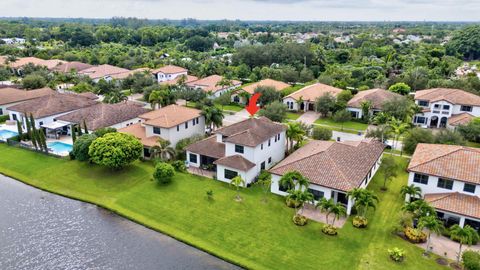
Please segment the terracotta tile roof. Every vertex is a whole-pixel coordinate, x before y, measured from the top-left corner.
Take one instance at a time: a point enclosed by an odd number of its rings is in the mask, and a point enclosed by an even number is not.
[[[258,82],[242,87],[243,90],[251,94],[253,94],[256,88],[259,87],[273,87],[275,90],[280,91],[290,86],[289,84],[271,79],[265,79]]]
[[[125,133],[132,135],[139,139],[144,146],[151,147],[158,145],[158,140],[160,139],[161,141],[161,137],[155,136],[146,137],[146,133],[145,128],[141,123],[137,123],[124,128],[119,129],[118,132]]]
[[[408,171],[440,177],[478,184],[480,184],[480,149],[468,147],[453,145],[423,144],[418,144],[408,167]]]
[[[224,89],[230,87],[228,87],[217,85],[222,79],[223,77],[219,75],[212,75],[207,77],[188,83],[186,85],[192,88],[200,88],[207,92],[211,91],[212,92],[216,92]],[[232,85],[237,87],[241,85],[241,82],[236,80],[231,80],[232,84]]]
[[[255,164],[244,158],[243,156],[239,155],[231,155],[233,156],[229,156],[221,158],[215,161],[214,160],[214,164],[224,166],[246,172],[247,171],[256,166],[255,165]]]
[[[330,188],[343,191],[347,191],[360,186],[370,171],[382,154],[385,146],[380,142],[371,139],[356,142],[312,141],[293,153],[271,169],[270,172],[274,174],[281,175],[294,170],[298,171],[303,175],[308,178],[311,183]]]
[[[83,92],[85,93],[80,93],[79,95],[89,98],[93,100],[97,100],[99,97],[95,94],[91,92]]]
[[[186,150],[194,153],[214,158],[221,158],[225,156],[225,145],[224,143],[220,143],[216,141],[216,136],[212,136],[210,137],[192,144],[187,147]]]
[[[270,138],[286,130],[286,127],[282,124],[276,123],[264,117],[258,118],[250,118],[240,122],[231,125],[226,127],[220,128],[214,132],[220,134],[227,137],[224,141],[241,145],[254,147],[264,142]]]
[[[370,101],[373,109],[381,109],[384,103],[389,100],[402,97],[402,96],[396,93],[382,89],[369,89],[371,90],[360,91],[348,102],[347,107],[360,108],[363,101]]]
[[[48,95],[52,95],[56,92],[49,88],[44,88],[32,90],[25,90],[13,88],[2,88],[4,89],[0,89],[0,105],[8,104],[13,103],[24,101],[40,97]]]
[[[430,102],[434,102],[444,100],[449,102],[453,104],[462,105],[480,106],[480,96],[458,89],[440,88],[433,88],[435,89],[430,89],[418,91],[415,94],[415,100],[425,100]]]
[[[92,65],[76,61],[72,61],[74,62],[67,62],[54,67],[53,70],[60,72],[67,73],[68,73],[73,70],[77,71],[78,72],[93,67]]]
[[[80,74],[85,75],[91,78],[92,79],[97,79],[102,78],[108,76],[110,76],[121,73],[129,72],[129,70],[127,69],[122,68],[106,64],[102,65],[96,66],[77,72]]]
[[[448,124],[452,126],[466,125],[467,124],[475,118],[476,117],[468,113],[461,113],[459,114],[453,114],[448,120]]]
[[[91,99],[77,94],[54,94],[33,99],[29,100],[13,106],[6,108],[9,110],[18,112],[22,113],[33,114],[34,117],[39,118],[45,117],[68,112],[91,106],[97,104],[97,101]]]
[[[47,67],[47,69],[52,70],[56,67],[63,64],[68,63],[65,61],[56,59],[53,59],[49,60],[44,60],[42,64],[40,64]]]
[[[316,83],[316,84],[311,85],[303,88],[285,97],[285,98],[289,97],[299,101],[301,97],[304,101],[315,101],[317,98],[329,93],[335,96],[344,90],[324,84],[320,83]]]
[[[166,66],[155,69],[151,71],[153,75],[154,74],[160,73],[169,74],[174,74],[179,73],[188,72],[188,70],[182,67],[177,66],[173,65],[166,65]]]
[[[127,78],[127,77],[136,73],[140,73],[145,72],[151,70],[147,68],[138,68],[138,69],[126,71],[126,72],[115,74],[111,75],[111,77],[115,79],[120,80]]]
[[[18,58],[15,62],[11,62],[9,65],[13,68],[19,68],[30,63],[36,65],[44,65],[45,60],[39,58],[33,57],[24,57],[22,58]]]
[[[185,76],[185,75],[182,75],[182,76],[177,76],[174,80],[164,81],[159,84],[166,85],[176,85],[180,79],[183,76]],[[187,84],[198,80],[198,77],[189,75],[186,75],[186,82],[185,80],[185,84]]]
[[[149,111],[150,110],[138,106],[126,103],[111,104],[99,103],[98,104],[69,113],[56,118],[58,120],[64,121],[77,124],[83,124],[83,120],[91,131],[106,127],[109,127],[137,117]]]
[[[139,117],[146,120],[144,124],[158,127],[171,128],[188,121],[201,116],[201,111],[196,109],[186,107],[173,104],[144,114]]]
[[[480,198],[476,196],[464,194],[456,192],[450,193],[443,193],[429,194],[425,194],[424,198],[430,205],[436,209],[450,212],[460,214],[460,215],[480,219]]]

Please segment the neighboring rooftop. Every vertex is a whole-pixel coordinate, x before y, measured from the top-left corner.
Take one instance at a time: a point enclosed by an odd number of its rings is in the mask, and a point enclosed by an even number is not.
[[[480,184],[480,149],[468,147],[453,145],[425,144],[418,144],[409,164],[408,171],[413,172],[467,182],[476,184]]]
[[[77,73],[82,74],[88,76],[92,79],[97,79],[122,73],[129,72],[130,70],[110,65],[107,64],[96,66],[83,70]]]
[[[231,155],[233,156],[229,156],[221,158],[213,162],[215,163],[213,164],[225,166],[231,168],[237,169],[243,171],[247,171],[256,166],[255,165],[255,164],[244,158],[243,156],[239,155]]]
[[[39,118],[45,117],[68,112],[91,106],[97,104],[97,101],[91,99],[91,98],[76,94],[61,94],[58,93],[36,98],[35,98],[7,108],[7,110],[14,111],[22,113],[33,114],[34,117]]]
[[[177,76],[175,79],[167,81],[160,82],[160,84],[171,85],[176,85],[180,80],[183,76],[185,76],[185,84],[187,84],[198,80],[198,77],[190,75],[181,75],[182,76]]]
[[[144,114],[139,116],[140,118],[145,119],[145,125],[149,125],[159,127],[167,128],[171,128],[178,125],[201,116],[201,111],[196,109],[186,107],[173,104]]]
[[[53,70],[65,73],[68,73],[74,70],[77,72],[79,72],[83,70],[88,69],[93,67],[92,65],[76,61],[72,61],[74,62],[68,62],[58,65],[53,68]]]
[[[361,108],[361,104],[365,101],[370,101],[373,109],[381,109],[384,103],[389,100],[402,97],[402,96],[396,93],[382,89],[372,89],[368,90],[360,91],[347,103],[347,107]]]
[[[66,61],[56,59],[53,59],[49,60],[44,60],[42,64],[40,64],[47,67],[47,69],[52,70],[56,67],[58,66],[66,63]]]
[[[134,75],[136,73],[141,73],[146,72],[150,70],[149,68],[138,68],[138,69],[126,71],[126,72],[115,74],[111,75],[111,77],[115,79],[120,80],[124,79],[131,75]]]
[[[89,130],[96,130],[101,128],[108,127],[121,123],[128,120],[136,118],[140,115],[150,111],[148,110],[136,105],[131,104],[124,102],[120,103],[112,104],[99,103],[95,105],[85,108],[57,117],[56,120],[79,124],[83,124],[85,122]]]
[[[286,99],[288,97],[298,100],[303,99],[304,101],[308,101],[312,102],[316,100],[317,98],[329,93],[334,96],[338,95],[338,94],[344,90],[324,84],[320,83],[317,83],[312,85],[303,88],[287,96],[286,95]]]
[[[259,118],[250,118],[240,122],[219,129],[214,132],[220,134],[226,137],[223,141],[242,145],[254,147],[262,143],[287,129],[283,124],[276,123],[272,121],[265,117],[261,117]]]
[[[463,105],[480,106],[480,96],[458,89],[440,88],[431,89],[416,91],[415,96],[415,100],[425,100],[431,102],[435,102],[443,100],[453,104],[459,105]]]
[[[44,65],[45,60],[39,58],[33,57],[21,57],[23,58],[19,58],[15,61],[10,63],[9,65],[13,68],[19,68],[24,66],[30,63],[34,65]]]
[[[443,193],[425,194],[424,197],[425,201],[429,203],[433,207],[437,209],[459,214],[465,216],[480,219],[480,198],[477,196],[464,194],[456,192],[451,193]]]
[[[162,73],[167,74],[175,74],[179,73],[188,72],[188,70],[182,67],[177,66],[173,65],[166,65],[168,66],[161,67],[157,69],[151,70],[152,74]]]
[[[187,86],[194,88],[200,88],[207,92],[211,91],[212,92],[216,92],[224,89],[229,87],[227,86],[218,85],[218,84],[223,78],[222,76],[218,75],[213,75],[206,77],[186,84],[189,85]],[[238,86],[242,83],[241,82],[236,80],[231,80],[232,85],[234,86]]]
[[[25,101],[44,96],[49,95],[50,95],[57,93],[53,90],[49,88],[44,88],[32,90],[25,90],[13,88],[3,88],[1,89],[0,90],[0,105],[15,103]]]
[[[289,84],[271,79],[265,79],[258,82],[250,84],[246,86],[242,87],[243,90],[251,94],[253,94],[256,88],[261,87],[271,87],[275,89],[276,91],[280,91],[290,86]]]
[[[452,126],[466,125],[467,124],[473,120],[476,117],[468,113],[464,112],[464,113],[457,114],[453,114],[448,120],[448,124]]]
[[[141,123],[137,123],[118,130],[118,132],[130,134],[134,136],[139,139],[144,146],[151,147],[158,145],[158,140],[161,140],[161,137],[155,136],[153,136],[147,137],[145,128]]]
[[[385,146],[381,142],[371,139],[367,139],[362,141],[348,142],[317,141],[315,140],[311,141],[304,146],[293,153],[271,169],[270,172],[279,175],[283,175],[288,172],[296,170],[309,179],[311,183],[330,188],[343,191],[348,191],[354,188],[358,188],[365,179],[370,171],[382,154]]]
[[[225,156],[225,145],[224,143],[220,143],[216,141],[216,136],[212,136],[205,139],[192,144],[187,147],[186,150],[191,152],[210,157],[219,159]]]

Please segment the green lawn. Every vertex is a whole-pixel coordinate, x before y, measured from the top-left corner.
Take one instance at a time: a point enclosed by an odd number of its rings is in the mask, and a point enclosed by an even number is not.
[[[368,128],[368,124],[363,123],[356,121],[349,121],[344,123],[343,124],[343,128],[346,129],[351,129],[355,130],[364,131]],[[336,128],[342,128],[342,124],[334,121],[330,118],[320,118],[314,122],[317,124],[333,127]]]
[[[466,144],[466,146],[478,148],[480,148],[480,143],[473,142],[469,141],[467,141]]]
[[[301,113],[289,112],[287,112],[286,115],[286,119],[289,120],[297,120],[301,115]]]
[[[242,106],[234,104],[229,104],[231,105],[227,105],[223,106],[223,110],[226,111],[236,112],[240,111],[244,109],[244,106]],[[188,103],[187,101],[187,106],[190,107],[195,107],[196,105],[196,103],[194,102],[189,101]],[[219,104],[215,104],[216,107],[220,109],[222,109],[222,106]]]
[[[247,268],[262,269],[443,269],[432,260],[424,258],[420,249],[392,234],[391,229],[400,214],[402,199],[398,193],[401,186],[407,182],[407,176],[404,170],[406,159],[400,159],[404,168],[399,170],[399,177],[390,183],[388,192],[382,194],[379,190],[380,174],[376,175],[371,187],[380,196],[380,203],[376,211],[371,213],[369,218],[370,224],[366,230],[355,229],[349,222],[339,232],[339,237],[330,237],[321,233],[321,224],[313,222],[304,227],[297,227],[291,221],[293,210],[285,207],[283,198],[269,194],[267,203],[263,203],[261,189],[256,187],[241,191],[244,200],[241,204],[234,201],[234,191],[226,184],[216,181],[186,174],[177,174],[172,184],[165,186],[161,186],[151,180],[152,164],[137,162],[122,171],[113,171],[86,163],[55,158],[0,144],[0,172],[46,190],[97,204],[138,222]],[[407,251],[406,261],[401,264],[391,263],[386,250],[395,246],[403,248]],[[206,190],[214,190],[214,201],[207,201],[205,194]]]

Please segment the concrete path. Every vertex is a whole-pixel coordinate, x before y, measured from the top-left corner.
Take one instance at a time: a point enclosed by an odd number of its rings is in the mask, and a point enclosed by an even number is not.
[[[307,111],[299,117],[296,121],[305,123],[306,124],[310,125],[314,123],[320,116],[320,114],[316,112],[312,111]]]
[[[455,242],[450,239],[443,236],[440,236],[433,234],[431,236],[431,252],[432,252],[440,256],[445,257],[452,260],[457,260],[457,253],[459,249],[459,243]],[[468,250],[480,251],[480,245],[469,246],[464,245],[462,249],[463,251]],[[425,249],[426,243],[418,244],[416,245],[424,249]]]
[[[312,205],[310,204],[306,204],[303,209],[302,215],[308,218],[308,219],[316,221],[322,223],[327,224],[326,219],[326,214],[317,209]],[[339,228],[343,227],[346,221],[346,217],[341,217],[337,220],[335,220],[335,227]],[[333,220],[334,215],[330,214],[328,218],[328,221],[330,225]]]
[[[249,118],[250,116],[250,114],[244,109],[240,111],[233,114],[233,115],[229,113],[226,113],[225,116],[223,120],[223,124],[224,126],[228,126],[233,124],[244,120]]]

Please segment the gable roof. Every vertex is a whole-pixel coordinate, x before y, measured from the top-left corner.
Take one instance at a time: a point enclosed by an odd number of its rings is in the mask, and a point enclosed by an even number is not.
[[[159,127],[167,128],[171,128],[183,123],[201,116],[201,111],[196,109],[186,107],[174,104],[140,115],[139,117],[146,120],[144,124]]]
[[[92,79],[97,79],[116,74],[128,72],[130,71],[127,69],[122,68],[106,64],[103,65],[95,66],[88,68],[78,72],[80,74],[85,75],[91,78]]]
[[[30,90],[25,90],[13,88],[2,88],[4,89],[0,89],[0,105],[10,104],[13,103],[20,102],[40,97],[48,95],[52,95],[56,92],[49,88],[45,88]]]
[[[480,184],[480,149],[468,147],[453,145],[425,144],[418,144],[410,162],[407,170],[411,172],[415,172],[428,175],[432,175],[471,183]]]
[[[130,104],[127,102],[121,102],[123,103],[111,104],[99,103],[95,105],[85,108],[55,118],[59,120],[82,125],[85,120],[88,130],[95,130],[121,123],[128,120],[136,118],[140,115],[150,111],[148,110],[136,105]]]
[[[241,156],[242,155],[231,155],[233,156],[229,156],[221,158],[213,162],[214,164],[224,166],[246,172],[247,171],[256,166],[255,165],[255,164]]]
[[[187,82],[187,86],[194,88],[200,88],[204,90],[206,92],[213,91],[211,92],[216,92],[224,89],[229,87],[218,85],[217,85],[223,78],[222,76],[218,75],[212,75],[207,77],[188,83]],[[236,80],[231,80],[232,85],[235,86],[240,86],[241,82]]]
[[[258,82],[242,87],[243,90],[251,94],[253,94],[256,88],[261,87],[271,87],[275,89],[276,91],[280,91],[290,86],[289,84],[271,79],[265,79]]]
[[[372,109],[381,109],[384,103],[389,100],[402,97],[402,96],[396,93],[382,89],[372,89],[368,90],[360,91],[347,103],[347,107],[360,108],[363,101],[370,101],[372,105]]]
[[[463,105],[480,106],[480,96],[458,89],[442,88],[435,88],[431,89],[423,90],[415,92],[415,100],[425,100],[430,102],[434,102],[444,100],[457,105]]]
[[[228,137],[224,139],[224,142],[228,142],[246,146],[254,147],[264,142],[270,138],[286,130],[286,127],[282,124],[276,123],[272,121],[265,117],[258,118],[250,118],[240,122],[233,124],[229,126],[223,127],[215,131],[215,133]]]
[[[348,191],[354,188],[358,188],[365,179],[370,171],[382,154],[385,146],[381,142],[371,139],[367,139],[362,141],[348,142],[317,141],[315,140],[311,141],[304,146],[293,153],[271,169],[270,172],[279,175],[283,175],[288,172],[296,170],[309,179],[311,183],[330,188],[343,191]]]
[[[176,85],[182,77],[183,76],[186,76],[185,84],[187,84],[198,80],[198,77],[190,75],[181,75],[181,76],[177,76],[176,78],[172,80],[164,81],[160,82],[161,85]]]
[[[40,66],[44,65],[45,60],[35,57],[21,57],[23,58],[19,58],[15,61],[10,63],[9,65],[13,68],[19,68],[24,66],[30,63],[34,65],[40,65]]]
[[[148,69],[150,68],[140,68],[133,70],[129,70],[125,72],[114,74],[110,76],[115,79],[120,80],[124,79],[131,75],[134,75],[136,73],[142,73],[150,70]]]
[[[476,196],[472,195],[463,194],[458,192],[452,192],[450,193],[443,193],[425,194],[424,199],[433,207],[437,209],[475,218],[480,219],[480,198]]]
[[[160,139],[161,140],[162,138],[158,136],[153,136],[147,137],[145,127],[140,123],[138,123],[119,129],[118,132],[125,133],[132,135],[138,139],[140,140],[143,145],[148,147],[152,147],[158,144],[158,140]]]
[[[97,102],[87,97],[76,94],[61,94],[57,93],[50,95],[41,97],[29,100],[13,106],[7,108],[7,110],[30,114],[37,118],[41,118],[58,114],[72,111],[91,106],[97,104]]]
[[[337,95],[344,90],[324,84],[320,83],[315,83],[317,84],[310,85],[303,88],[297,91],[286,96],[285,98],[289,97],[294,99],[298,101],[301,97],[304,101],[315,101],[317,98],[329,93],[334,96],[338,96]]]
[[[182,67],[177,66],[173,65],[168,65],[152,70],[152,74],[162,73],[167,74],[174,74],[179,73],[188,72],[188,70]]]
[[[76,61],[72,61],[74,62],[68,62],[58,65],[53,68],[53,70],[60,72],[67,73],[71,71],[72,70],[74,70],[78,72],[89,68],[93,67],[92,65]]]
[[[52,70],[56,67],[65,63],[66,63],[66,61],[55,59],[52,59],[48,60],[44,60],[42,64],[40,64],[47,67],[47,69]]]

